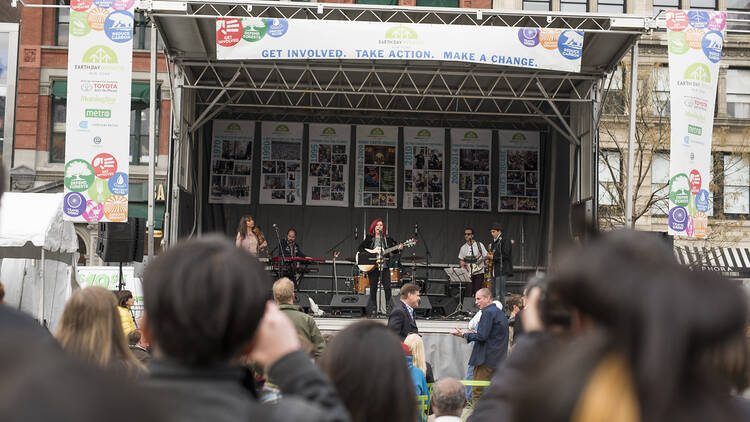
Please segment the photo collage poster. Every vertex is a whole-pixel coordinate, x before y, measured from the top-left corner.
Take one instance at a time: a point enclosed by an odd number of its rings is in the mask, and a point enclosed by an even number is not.
[[[499,130],[499,137],[500,159],[499,166],[499,212],[539,213],[540,202],[539,187],[539,163],[540,137],[539,132]]]
[[[251,204],[252,153],[255,128],[255,121],[213,120],[212,137],[209,203],[240,204]]]
[[[301,179],[303,135],[303,124],[290,122],[261,122],[261,171],[260,204],[276,204],[301,205],[301,191],[302,183]]]
[[[349,156],[351,131],[349,125],[309,124],[309,163],[307,191],[307,205],[348,207],[349,203],[348,179],[349,175]]]
[[[396,180],[398,157],[398,128],[391,126],[356,126],[356,133],[357,148],[356,153],[356,170],[355,207],[397,208],[397,191]]]
[[[444,176],[445,130],[441,128],[430,128],[404,127],[404,200],[403,205],[404,209],[444,209],[445,192],[444,187]]]
[[[450,203],[449,210],[469,210],[490,211],[490,200],[491,185],[490,174],[492,142],[492,134],[490,130],[484,129],[451,129]]]

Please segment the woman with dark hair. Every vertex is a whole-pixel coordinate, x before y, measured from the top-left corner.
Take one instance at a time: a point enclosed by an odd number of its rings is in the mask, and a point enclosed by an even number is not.
[[[405,362],[403,349],[396,335],[386,326],[377,322],[363,321],[350,326],[335,336],[321,357],[320,366],[327,373],[352,416],[352,422],[414,422],[417,410],[415,387],[410,373]]]
[[[374,249],[379,248],[386,249],[394,246],[398,243],[387,234],[384,223],[382,219],[374,219],[371,224],[368,233],[365,238],[358,247],[359,257],[368,255],[366,249]],[[389,269],[390,265],[388,262],[382,265],[382,270],[378,264],[369,272],[370,288],[370,305],[376,307],[377,299],[378,281],[382,284],[384,290],[387,309],[390,310],[391,294],[390,273]],[[373,261],[366,262],[360,259],[359,265],[375,264]],[[398,250],[402,250],[404,246],[399,246]]]
[[[255,226],[254,218],[249,215],[245,215],[240,219],[235,240],[236,246],[242,248],[252,255],[257,257],[260,256],[262,251],[265,251],[268,245],[264,238],[261,229]]]
[[[117,293],[117,301],[119,314],[121,319],[122,327],[125,336],[127,336],[136,329],[132,313],[131,312],[131,308],[134,304],[134,298],[131,291],[127,290],[122,290]]]

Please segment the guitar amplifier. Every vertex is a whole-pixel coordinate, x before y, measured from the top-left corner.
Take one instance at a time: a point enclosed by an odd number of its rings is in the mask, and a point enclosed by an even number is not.
[[[370,299],[368,295],[345,294],[347,295],[335,295],[332,299],[329,307],[332,314],[344,316],[357,317],[365,316]]]

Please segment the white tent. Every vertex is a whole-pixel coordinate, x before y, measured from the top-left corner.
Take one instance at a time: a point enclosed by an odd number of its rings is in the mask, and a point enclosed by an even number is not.
[[[78,243],[73,222],[63,220],[63,194],[19,193],[10,192],[3,195],[0,208],[0,280],[5,288],[7,304],[30,314],[54,330],[61,315],[66,301],[70,295],[74,284],[74,268],[78,258]]]

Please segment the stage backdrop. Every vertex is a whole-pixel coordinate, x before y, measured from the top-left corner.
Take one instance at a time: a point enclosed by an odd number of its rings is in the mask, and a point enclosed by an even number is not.
[[[252,152],[255,133],[255,122],[251,121],[219,120],[214,120],[212,130],[210,174],[209,203],[218,203],[251,204],[252,159]]]
[[[470,210],[490,211],[491,174],[492,134],[490,130],[482,129],[451,129],[450,202],[450,210]]]
[[[356,126],[356,132],[357,164],[356,168],[355,207],[397,208],[397,185],[396,180],[398,157],[398,128],[394,126]]]
[[[539,171],[539,147],[540,139],[539,132],[499,130],[499,196],[498,207],[500,212],[514,212],[539,213],[540,208]]]
[[[268,204],[301,205],[302,171],[303,123],[261,122],[261,155],[262,177],[260,191],[260,204]]]
[[[444,153],[445,149],[444,128],[430,128],[404,127],[404,190],[403,209],[445,209],[444,171],[445,167]]]
[[[349,125],[309,124],[309,165],[307,187],[307,205],[313,205],[347,207],[349,203],[349,185],[350,141],[351,133]]]

